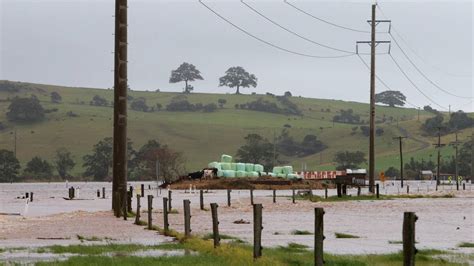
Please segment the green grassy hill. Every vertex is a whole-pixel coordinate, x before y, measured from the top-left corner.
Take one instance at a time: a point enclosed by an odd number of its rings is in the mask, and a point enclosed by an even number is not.
[[[285,124],[291,124],[290,133],[298,142],[307,134],[314,134],[329,147],[323,152],[302,158],[285,158],[298,171],[305,162],[309,170],[326,170],[335,169],[332,160],[336,151],[349,150],[360,150],[367,153],[369,138],[362,135],[359,129],[355,135],[351,135],[354,125],[332,122],[332,118],[338,110],[352,108],[363,120],[368,121],[369,104],[333,100],[292,97],[291,101],[298,105],[304,115],[300,117],[236,109],[233,105],[251,102],[261,97],[274,102],[274,97],[263,95],[243,95],[194,93],[187,96],[191,103],[216,103],[219,98],[228,100],[224,108],[212,113],[194,112],[140,112],[129,110],[128,134],[137,149],[150,139],[157,139],[175,149],[184,152],[187,160],[186,168],[190,171],[206,167],[208,162],[217,160],[222,153],[233,155],[244,142],[243,137],[250,133],[258,133],[273,141],[274,133],[278,136]],[[107,89],[78,88],[24,83],[20,83],[25,87],[16,93],[0,91],[0,119],[8,128],[0,132],[0,148],[13,150],[13,136],[12,131],[17,130],[17,155],[23,165],[34,156],[39,155],[51,161],[56,150],[61,147],[69,149],[78,163],[73,172],[76,176],[82,173],[82,156],[91,152],[93,145],[103,138],[112,136],[113,108],[88,105],[94,95],[100,95],[111,101],[113,97],[113,90]],[[404,157],[406,161],[412,156],[429,160],[430,156],[435,160],[435,150],[431,144],[436,142],[436,138],[424,136],[419,128],[422,122],[433,115],[422,110],[418,122],[418,110],[406,108],[393,108],[376,106],[377,120],[393,116],[394,122],[379,123],[386,133],[376,139],[376,170],[381,171],[390,166],[399,167],[398,142],[391,137],[407,134],[412,137],[405,141],[404,150]],[[16,96],[28,97],[32,94],[36,95],[46,109],[58,108],[58,112],[47,114],[44,121],[31,124],[22,124],[7,122],[6,115],[10,99]],[[150,107],[160,102],[164,108],[179,92],[145,92],[133,91],[128,94],[134,97],[144,97]],[[62,96],[62,102],[58,104],[51,103],[49,94],[55,90]],[[461,132],[459,136],[460,140],[466,140],[472,132],[472,128]],[[447,147],[442,150],[444,157],[450,156],[453,152],[452,148]],[[453,135],[443,136],[442,141],[446,143],[454,139]],[[69,111],[76,113],[78,117],[66,116]]]

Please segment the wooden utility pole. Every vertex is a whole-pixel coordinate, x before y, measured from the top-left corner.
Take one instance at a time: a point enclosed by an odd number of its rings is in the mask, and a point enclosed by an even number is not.
[[[459,141],[458,140],[458,132],[455,132],[455,141],[450,143],[450,146],[454,146],[455,148],[455,173],[456,185],[456,189],[459,190],[459,182],[458,177],[459,173],[458,164],[458,146],[463,143]]]
[[[470,177],[471,185],[474,180],[474,133],[473,131],[471,138],[471,175]]]
[[[113,143],[113,192],[119,192],[123,198],[126,197],[127,189],[126,190],[127,176],[127,86],[128,82],[127,77],[127,0],[115,0],[115,36],[114,71],[114,120]],[[112,200],[112,202],[120,206],[112,206],[113,209],[121,209],[120,205],[124,202]],[[113,198],[118,194],[112,193]]]
[[[376,20],[376,4],[372,4],[372,13],[371,20],[366,21],[371,25],[371,41],[357,41],[356,52],[358,54],[358,43],[365,43],[371,45],[371,50],[370,83],[370,128],[369,151],[369,191],[374,193],[375,175],[375,110],[375,80],[376,76],[375,71],[375,64],[376,46],[381,43],[390,43],[390,41],[376,41],[376,27],[379,23],[384,22],[390,23],[390,20]]]
[[[436,144],[432,144],[436,147],[438,151],[437,156],[437,168],[436,185],[436,191],[438,190],[438,186],[440,183],[440,160],[441,156],[440,151],[441,147],[445,146],[445,144],[442,144],[441,141],[441,127],[438,127],[438,141]]]
[[[371,35],[371,62],[370,85],[370,125],[369,162],[369,191],[374,193],[375,173],[375,150],[374,146],[375,136],[375,49],[376,45],[375,40],[375,33],[376,25],[375,21],[376,13],[376,6],[374,3],[372,6]]]
[[[400,171],[401,183],[401,187],[402,189],[404,185],[403,166],[403,160],[402,143],[402,139],[407,138],[405,137],[399,136],[392,139],[397,139],[399,140],[399,144],[400,160]]]

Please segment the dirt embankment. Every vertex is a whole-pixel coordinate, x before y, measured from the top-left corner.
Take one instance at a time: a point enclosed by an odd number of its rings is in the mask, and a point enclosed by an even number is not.
[[[335,187],[332,183],[319,180],[285,180],[280,178],[268,177],[260,177],[258,178],[231,178],[225,179],[221,178],[217,179],[212,179],[192,180],[186,179],[177,181],[167,186],[173,189],[188,189],[192,187],[196,189],[257,189],[262,190],[266,189],[270,190],[307,189],[323,189],[326,185],[329,189]]]

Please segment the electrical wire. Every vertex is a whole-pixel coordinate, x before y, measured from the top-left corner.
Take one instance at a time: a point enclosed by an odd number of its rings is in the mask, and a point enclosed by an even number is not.
[[[335,56],[322,56],[302,53],[291,50],[277,45],[263,39],[247,31],[241,27],[235,24],[223,16],[200,0],[198,1],[202,5],[221,19],[238,30],[251,37],[254,39],[274,48],[285,52],[301,56],[307,57],[324,59],[335,58],[340,58],[353,56],[356,54],[351,54]]]
[[[392,24],[391,26],[391,31],[395,32],[398,35],[402,42],[404,42],[406,46],[411,52],[423,62],[427,65],[428,65],[434,69],[438,70],[440,72],[444,73],[444,74],[449,76],[458,77],[471,78],[473,74],[456,74],[450,73],[434,65],[429,63],[424,59],[412,48],[411,47],[403,36],[396,29]],[[379,2],[376,6],[379,9],[383,16],[387,17],[380,6]]]
[[[395,37],[390,33],[390,35],[392,38],[392,39],[404,56],[417,71],[420,75],[424,77],[424,79],[425,79],[435,87],[445,93],[458,98],[473,99],[474,97],[462,96],[454,94],[444,89],[437,84],[426,76],[416,65],[402,48],[399,44]]]
[[[393,91],[394,90],[390,87],[376,74],[375,76],[378,81],[387,89],[391,91]],[[359,54],[358,56],[361,61],[366,67],[370,72],[370,67],[363,59]],[[409,102],[410,101],[405,100],[406,103],[411,106],[415,108],[420,108],[420,107],[416,105]]]
[[[289,2],[286,0],[283,1],[283,2],[288,5],[302,13],[317,20],[335,27],[351,31],[355,32],[364,33],[371,33],[370,31],[354,29],[354,28],[347,27],[328,21],[318,17],[310,13],[309,13],[302,9]]]
[[[242,0],[241,1],[241,3],[251,10],[271,23],[291,34],[309,42],[317,45],[323,47],[337,51],[353,54],[355,54],[355,52],[341,49],[329,46],[315,41],[301,35],[285,27],[273,20],[268,17],[247,3]]]
[[[399,64],[394,58],[392,55],[393,54],[389,54],[392,60],[400,71],[405,77],[412,85],[412,86],[428,99],[431,102],[437,106],[445,110],[447,110],[448,109],[444,107],[439,104],[433,100],[420,89],[409,77],[403,69]]]

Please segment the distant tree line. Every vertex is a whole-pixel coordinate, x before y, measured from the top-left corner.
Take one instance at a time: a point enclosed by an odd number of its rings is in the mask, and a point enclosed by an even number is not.
[[[429,135],[433,136],[438,134],[438,127],[442,135],[448,134],[456,131],[468,128],[474,126],[474,118],[469,117],[467,114],[460,110],[460,111],[452,113],[451,114],[448,121],[444,122],[444,116],[440,113],[436,114],[436,116],[425,120],[421,127],[424,132]]]

